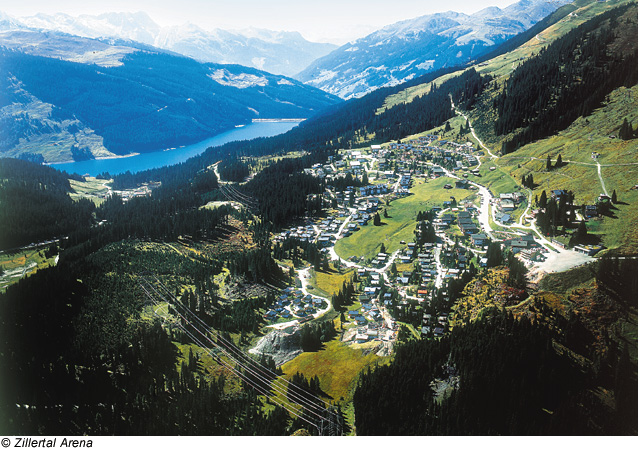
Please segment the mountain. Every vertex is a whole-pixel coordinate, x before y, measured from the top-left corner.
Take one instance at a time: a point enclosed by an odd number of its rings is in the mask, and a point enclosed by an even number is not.
[[[259,29],[251,29],[239,31],[229,31],[218,29],[207,31],[191,23],[178,26],[162,27],[157,24],[144,12],[136,13],[109,13],[96,16],[84,15],[74,17],[64,14],[47,15],[43,14],[12,20],[14,25],[10,28],[2,27],[0,20],[0,29],[14,29],[18,25],[24,28],[58,31],[83,37],[96,38],[110,37],[135,41],[183,54],[203,62],[244,65],[273,73],[291,76],[301,71],[316,59],[329,53],[338,46],[331,44],[309,42],[296,32],[281,32]]]
[[[346,99],[361,96],[379,87],[396,85],[425,73],[441,68],[464,64],[480,56],[494,46],[527,29],[568,1],[523,0],[504,9],[489,7],[470,15],[450,11],[424,16],[390,25],[367,36],[345,45],[316,61],[295,77],[301,81]]]
[[[21,157],[50,162],[130,154],[193,143],[258,118],[308,118],[326,106],[339,102],[338,98],[289,78],[242,66],[204,63],[139,44],[132,45],[124,41],[109,42],[73,36],[55,32],[9,31],[0,33],[0,154],[4,156]]]

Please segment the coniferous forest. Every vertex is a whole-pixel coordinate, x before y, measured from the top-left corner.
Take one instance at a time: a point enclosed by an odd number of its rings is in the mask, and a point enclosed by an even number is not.
[[[499,136],[514,132],[514,136],[503,143],[503,153],[509,153],[523,145],[552,134],[565,128],[580,116],[588,116],[615,87],[637,85],[638,74],[637,31],[637,4],[621,6],[594,18],[550,44],[537,55],[521,64],[510,77],[505,90],[495,99],[494,106],[499,114],[495,124],[495,131]]]

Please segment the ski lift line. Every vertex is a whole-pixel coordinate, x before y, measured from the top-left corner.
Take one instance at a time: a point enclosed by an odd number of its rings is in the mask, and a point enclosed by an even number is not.
[[[273,382],[276,383],[283,388],[288,387],[292,387],[299,390],[302,393],[297,395],[305,404],[310,404],[312,408],[320,409],[318,405],[307,400],[308,397],[328,406],[332,405],[318,397],[309,393],[303,388],[275,373],[268,368],[256,361],[246,355],[233,344],[229,342],[218,332],[216,338],[224,343],[226,348],[246,359],[248,363],[252,364],[264,374],[266,370],[266,375],[270,375],[276,378]],[[181,304],[159,279],[154,275],[155,280],[161,287],[172,299],[176,304],[182,306],[186,312],[190,314],[203,326],[207,329],[210,327],[204,322],[188,308]],[[329,411],[337,417],[339,417],[335,412]],[[147,280],[144,280],[148,283],[153,287]],[[286,386],[282,385],[286,382]],[[301,404],[299,400],[297,403]],[[212,335],[214,334],[209,331]],[[293,394],[298,394],[294,392]]]
[[[220,190],[227,200],[239,203],[248,208],[253,209],[257,209],[257,203],[254,205],[249,203],[249,201],[243,199],[235,194],[231,191],[229,191],[227,185],[221,185]]]
[[[258,384],[251,381],[247,376],[236,369],[229,363],[220,358],[217,358],[219,361],[231,370],[252,387],[294,415],[305,421],[318,429],[318,426],[301,416],[296,411],[289,408],[283,402],[276,398],[271,398],[271,396],[268,392],[268,388],[261,388]],[[175,324],[183,330],[186,334],[203,348],[211,356],[216,360],[216,355],[212,353],[210,349],[208,348],[196,337],[180,323]],[[151,293],[143,286],[141,286],[150,300],[156,305],[159,303]],[[154,314],[161,318],[161,316],[154,311]],[[318,417],[322,418],[321,416],[315,415]],[[243,365],[237,364],[241,367]]]
[[[251,203],[258,203],[257,200],[241,192],[232,186],[229,185],[225,185],[226,189],[231,193],[244,200]]]
[[[226,185],[222,185],[220,189],[220,190],[225,197],[226,198],[230,201],[235,201],[244,205],[244,206],[248,206],[244,204],[246,203],[246,202],[240,198],[238,198],[231,193],[226,187],[222,187]]]
[[[260,394],[261,394],[268,398],[273,402],[287,411],[294,416],[299,418],[317,429],[320,434],[321,432],[317,425],[304,417],[276,397],[269,393],[269,388],[260,386],[258,383],[253,382],[250,378],[235,368],[229,363],[220,358],[216,358],[216,355],[209,349],[195,336],[186,329],[182,324],[179,323],[175,325],[179,328],[196,343],[202,347],[213,358],[217,360],[243,380],[246,383]],[[161,317],[157,314],[158,317]]]
[[[286,396],[286,391],[283,391],[284,387],[280,385],[273,387],[271,381],[246,365],[244,361],[240,362],[237,357],[230,354],[221,348],[219,344],[213,341],[204,333],[199,328],[195,327],[193,323],[185,317],[176,309],[176,313],[186,322],[190,325],[205,339],[215,346],[224,354],[245,370],[262,381],[267,386],[271,386],[279,393]],[[308,409],[310,413],[320,418],[321,416],[316,412],[309,410],[309,407],[323,411],[324,409],[292,391],[292,397],[298,397],[300,401],[295,401],[295,402]],[[146,279],[145,281],[154,292],[162,299],[162,296]],[[229,347],[225,346],[227,350],[239,353],[244,357],[242,353],[237,350],[234,350],[233,346]],[[180,304],[185,310],[193,314],[188,308]],[[304,402],[308,406],[303,405]],[[250,361],[253,361],[249,358]]]
[[[236,374],[254,389],[267,397],[279,406],[283,408],[293,415],[308,423],[320,432],[319,426],[305,418],[297,412],[286,405],[275,397],[271,397],[266,388],[263,388],[254,383],[245,375],[236,369],[230,364],[218,357],[218,360]],[[206,348],[202,342],[185,328],[182,324],[178,323],[177,326],[188,336],[195,342],[199,344],[212,358],[216,359],[216,355],[212,353],[210,349]],[[154,312],[159,318],[161,316]],[[154,303],[158,303],[155,300]]]

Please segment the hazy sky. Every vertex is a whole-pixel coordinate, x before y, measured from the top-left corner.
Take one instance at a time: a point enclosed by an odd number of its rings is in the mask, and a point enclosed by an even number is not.
[[[189,21],[207,30],[214,28],[239,29],[251,27],[290,31],[298,31],[306,38],[313,41],[331,42],[339,44],[361,37],[384,26],[398,21],[432,13],[451,10],[470,14],[489,6],[504,7],[518,0],[313,0],[237,0],[231,1],[207,0],[0,0],[0,11],[15,17],[29,16],[41,13],[51,14],[60,12],[75,16],[86,14],[94,15],[106,12],[147,12],[154,21],[161,25],[181,25]]]

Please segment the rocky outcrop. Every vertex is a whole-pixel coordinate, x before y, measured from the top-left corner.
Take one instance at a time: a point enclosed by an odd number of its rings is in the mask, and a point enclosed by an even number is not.
[[[301,353],[302,349],[300,345],[300,328],[297,326],[292,326],[282,330],[275,330],[269,333],[260,339],[255,347],[248,351],[253,354],[272,356],[276,366],[280,366],[291,360]]]

